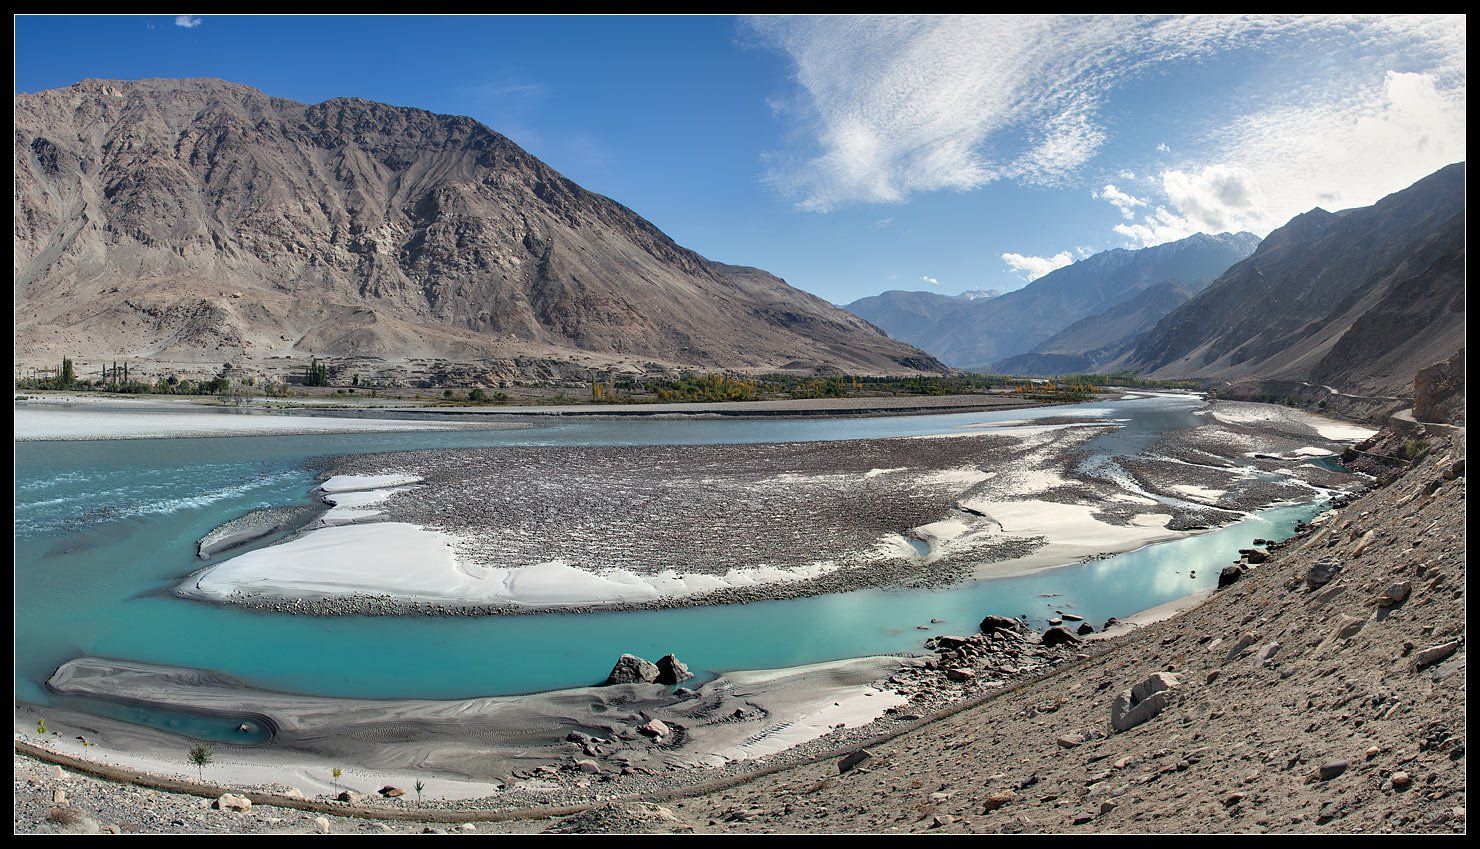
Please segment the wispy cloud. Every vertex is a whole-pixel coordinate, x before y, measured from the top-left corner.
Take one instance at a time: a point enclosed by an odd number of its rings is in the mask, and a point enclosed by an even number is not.
[[[1444,91],[1433,74],[1389,72],[1377,84],[1341,101],[1318,106],[1290,104],[1244,120],[1235,141],[1214,146],[1206,164],[1167,169],[1160,176],[1160,189],[1165,201],[1136,220],[1113,227],[1134,245],[1151,245],[1182,238],[1192,233],[1248,230],[1262,235],[1317,204],[1332,210],[1369,204],[1443,166],[1466,158],[1464,89]]]
[[[855,203],[897,203],[921,192],[974,189],[995,181],[1054,186],[1082,180],[1085,166],[1102,151],[1115,125],[1104,116],[1111,95],[1154,69],[1236,51],[1294,57],[1321,57],[1338,48],[1392,68],[1432,73],[1442,94],[1464,85],[1464,20],[1462,16],[1012,16],[924,17],[854,16],[747,18],[746,32],[788,56],[797,82],[788,105],[774,111],[788,124],[789,144],[765,154],[766,180],[804,209],[822,212]],[[1234,119],[1234,126],[1208,126],[1233,144],[1275,129],[1286,134],[1275,147],[1292,145],[1290,126],[1264,124],[1261,110]],[[1272,88],[1300,89],[1300,74],[1270,75]],[[1332,105],[1328,88],[1297,106],[1319,111]],[[1266,91],[1263,103],[1282,101],[1284,91]],[[1335,97],[1345,97],[1353,86],[1345,79]],[[1173,148],[1164,141],[1156,149],[1170,157]]]
[[[1030,282],[1059,268],[1072,264],[1076,259],[1070,251],[1063,251],[1051,257],[1029,256],[1016,253],[1003,253],[1001,257],[1013,273]]]
[[[495,99],[542,99],[550,94],[549,86],[540,82],[514,78],[508,78],[469,86],[465,90],[472,96]]]
[[[893,218],[884,218],[875,221],[871,227],[872,230],[877,231],[887,228],[893,223]]]
[[[939,280],[933,277],[927,276],[922,276],[921,279],[924,282],[932,286],[940,286]]]
[[[1119,189],[1113,184],[1107,184],[1098,192],[1094,193],[1094,197],[1105,200],[1115,206],[1125,219],[1133,219],[1136,214],[1136,209],[1147,205],[1146,201],[1129,194]]]
[[[174,17],[174,22],[177,27],[190,29],[198,27],[203,24],[203,18],[195,15],[178,15]]]

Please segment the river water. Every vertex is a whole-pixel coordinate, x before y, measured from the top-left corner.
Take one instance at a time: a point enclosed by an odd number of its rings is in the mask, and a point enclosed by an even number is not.
[[[1318,503],[1273,507],[1222,529],[1101,560],[1023,576],[928,590],[872,590],[743,605],[635,612],[481,617],[313,617],[252,611],[173,598],[167,589],[203,564],[193,555],[196,540],[221,523],[253,507],[311,503],[308,494],[326,458],[351,453],[463,446],[763,443],[960,433],[994,422],[1066,415],[1108,417],[1124,424],[1089,445],[1102,454],[1134,453],[1160,433],[1203,423],[1200,398],[1159,394],[1116,401],[1000,412],[801,420],[720,418],[535,420],[522,429],[109,441],[27,442],[16,444],[16,697],[47,704],[44,682],[61,662],[88,655],[215,670],[267,689],[308,694],[374,698],[451,698],[523,693],[596,683],[622,651],[652,658],[673,651],[703,678],[726,670],[774,668],[872,654],[918,650],[929,633],[970,633],[985,613],[1026,614],[1039,628],[1055,610],[1075,612],[1096,625],[1213,586],[1219,569],[1255,538],[1283,538],[1322,509]],[[225,727],[130,709],[123,718],[165,726],[211,740],[231,737]]]

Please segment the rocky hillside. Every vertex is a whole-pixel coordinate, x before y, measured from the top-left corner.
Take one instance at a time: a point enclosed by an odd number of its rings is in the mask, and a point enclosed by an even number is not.
[[[1368,207],[1333,213],[1318,209],[1302,214],[1268,236],[1253,255],[1233,267],[1195,298],[1166,316],[1108,368],[1131,368],[1151,377],[1200,377],[1226,383],[1297,382],[1330,386],[1343,392],[1412,398],[1412,377],[1417,370],[1450,358],[1464,343],[1464,165],[1454,164]]]
[[[845,772],[839,759],[779,772],[744,785],[668,806],[698,831],[977,832],[1465,832],[1466,750],[1465,505],[1464,445],[1454,430],[1383,432],[1363,445],[1358,463],[1377,475],[1378,487],[1283,546],[1272,546],[1225,571],[1226,587],[1189,612],[1107,644],[1082,641],[1080,659],[1027,686],[1008,688],[978,706],[867,749],[870,757]]]
[[[522,359],[633,367],[645,364],[762,369],[904,372],[940,370],[934,358],[888,338],[871,325],[758,269],[716,263],[684,248],[625,206],[582,189],[499,134],[471,119],[347,98],[307,106],[217,79],[124,81],[86,80],[70,87],[14,96],[16,349],[22,364],[73,356],[80,364],[118,358],[237,363],[317,355],[399,360],[433,358],[470,362]]]
[[[1009,358],[996,364],[994,370],[1017,375],[1054,375],[1092,372],[1102,363],[1115,357],[1124,348],[1163,317],[1192,297],[1194,291],[1182,284],[1169,282],[1150,286],[1103,312],[1078,321],[1036,346],[1032,352]]]

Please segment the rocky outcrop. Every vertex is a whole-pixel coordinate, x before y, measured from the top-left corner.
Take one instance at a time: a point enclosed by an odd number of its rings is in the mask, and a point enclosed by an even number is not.
[[[695,677],[686,665],[673,654],[668,654],[659,659],[656,664],[658,675],[656,679],[657,683],[668,685],[673,685]]]
[[[1127,731],[1157,716],[1170,704],[1176,689],[1181,686],[1180,678],[1169,672],[1157,672],[1119,693],[1111,703],[1110,712],[1110,722],[1112,729],[1118,732]]]
[[[1448,360],[1436,363],[1419,370],[1415,375],[1413,416],[1420,422],[1429,422],[1463,424],[1465,420],[1465,394],[1464,349],[1460,348]]]
[[[660,675],[658,667],[649,661],[631,654],[623,654],[615,664],[604,684],[609,685],[640,683],[656,683]]]

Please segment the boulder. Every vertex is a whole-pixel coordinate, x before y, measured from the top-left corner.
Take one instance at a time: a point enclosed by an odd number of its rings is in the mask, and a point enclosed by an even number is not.
[[[1171,672],[1157,672],[1118,694],[1112,702],[1110,712],[1111,727],[1118,732],[1127,731],[1155,717],[1170,703],[1175,690],[1180,686],[1179,678]]]
[[[983,813],[988,813],[1004,806],[1013,801],[1017,795],[1013,790],[1002,790],[990,794],[985,798],[983,807],[984,807]]]
[[[989,634],[1001,631],[1017,633],[1023,629],[1023,625],[1018,619],[996,615],[987,615],[981,622],[979,627],[982,633]]]
[[[225,810],[239,812],[245,812],[251,810],[252,804],[250,799],[241,795],[228,793],[221,796],[213,803],[212,807],[221,810]]]
[[[860,749],[846,755],[839,761],[838,768],[840,774],[848,772],[852,770],[873,757],[872,753],[866,749]]]
[[[1378,596],[1375,603],[1379,607],[1394,607],[1406,601],[1411,592],[1411,584],[1407,581],[1400,581],[1390,585]]]
[[[343,790],[336,797],[337,801],[353,804],[359,804],[364,798],[364,794],[350,790]]]
[[[1079,643],[1079,638],[1073,632],[1062,626],[1054,626],[1045,631],[1041,639],[1042,644],[1049,647],[1061,645]]]
[[[1061,618],[1066,621],[1082,621],[1083,617],[1079,615],[1071,613],[1060,613]]]
[[[1305,579],[1307,585],[1312,589],[1319,588],[1330,582],[1340,571],[1342,567],[1340,561],[1333,558],[1324,558],[1311,566],[1307,572]]]
[[[1245,571],[1239,566],[1235,564],[1224,567],[1221,571],[1218,578],[1217,587],[1220,590],[1230,586],[1241,578]]]
[[[1259,549],[1249,549],[1244,556],[1248,563],[1253,564],[1262,564],[1268,560],[1268,556],[1267,552]]]
[[[1456,639],[1419,650],[1415,657],[1415,669],[1422,669],[1440,662],[1456,652],[1461,644],[1460,640]]]
[[[405,790],[391,785],[387,785],[379,789],[378,793],[383,797],[388,798],[397,798],[405,795]]]
[[[694,677],[692,673],[686,665],[674,655],[670,653],[659,659],[656,664],[658,672],[657,683],[668,685],[674,685]]]
[[[1093,626],[1087,622],[1082,622],[1076,630],[1077,636],[1086,636],[1094,632]]]
[[[666,736],[671,733],[671,729],[659,719],[653,719],[637,727],[639,733],[654,739],[660,738]]]
[[[644,659],[631,654],[623,654],[615,664],[606,680],[605,685],[640,683],[653,683],[657,681],[659,675],[659,671],[656,665]]]
[[[963,682],[968,681],[974,678],[975,674],[973,670],[966,668],[950,668],[945,671],[946,679],[956,682]]]

